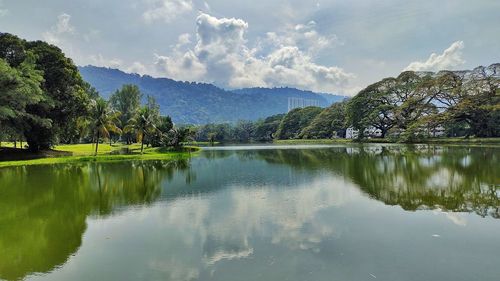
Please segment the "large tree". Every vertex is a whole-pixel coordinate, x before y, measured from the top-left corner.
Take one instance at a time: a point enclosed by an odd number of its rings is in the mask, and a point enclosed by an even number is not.
[[[44,101],[43,93],[40,86],[43,81],[42,75],[40,71],[35,70],[34,59],[34,55],[30,55],[15,68],[11,67],[5,60],[0,59],[0,128],[4,131],[14,132],[18,135],[23,135],[26,124],[30,122],[50,123],[49,120],[41,119],[34,115],[27,112],[27,107]]]
[[[339,103],[335,103],[329,107],[325,109],[313,119],[311,123],[301,131],[300,136],[301,138],[310,139],[320,139],[331,138],[335,136],[341,137],[345,137],[346,121],[346,105],[344,101]]]
[[[290,139],[299,138],[299,135],[303,128],[309,125],[312,120],[323,110],[319,107],[306,107],[304,108],[297,108],[292,110],[284,117],[279,126],[276,136],[279,139]]]
[[[28,42],[10,34],[2,33],[0,37],[0,58],[4,59],[10,66],[16,68],[22,65],[26,58],[33,54],[35,59],[35,68],[43,74],[43,81],[40,86],[43,96],[40,102],[27,105],[26,112],[35,118],[26,121],[26,127],[24,131],[30,150],[47,149],[59,141],[64,141],[68,142],[74,140],[76,133],[76,126],[78,118],[89,113],[90,100],[88,91],[90,87],[84,82],[72,60],[66,57],[60,49],[45,42],[40,41]],[[39,122],[48,120],[51,122]]]

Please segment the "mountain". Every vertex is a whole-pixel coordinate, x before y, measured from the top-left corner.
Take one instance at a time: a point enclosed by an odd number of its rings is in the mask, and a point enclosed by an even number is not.
[[[93,66],[78,67],[82,77],[100,92],[103,97],[107,98],[124,84],[134,84],[138,86],[145,96],[149,95],[154,97],[160,105],[162,114],[171,116],[175,123],[202,124],[216,122],[234,122],[240,120],[254,120],[280,113],[285,113],[288,109],[288,98],[299,98],[317,101],[321,107],[325,107],[334,102],[342,100],[344,96],[333,95],[300,90],[293,88],[252,88],[235,90],[231,91],[222,89],[211,84],[191,82],[183,82],[165,78],[154,78],[150,76],[126,73],[120,70]]]

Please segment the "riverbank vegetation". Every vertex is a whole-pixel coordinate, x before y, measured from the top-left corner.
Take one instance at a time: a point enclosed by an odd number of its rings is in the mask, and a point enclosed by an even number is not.
[[[386,78],[365,88],[352,98],[323,109],[316,107],[296,108],[285,114],[276,115],[255,122],[241,121],[235,124],[211,124],[198,127],[195,139],[201,141],[261,141],[350,138],[362,141],[375,140],[379,142],[455,142],[475,138],[480,142],[486,138],[500,138],[500,64],[494,64],[487,67],[479,67],[471,71],[442,71],[437,73],[405,71],[395,78]]]

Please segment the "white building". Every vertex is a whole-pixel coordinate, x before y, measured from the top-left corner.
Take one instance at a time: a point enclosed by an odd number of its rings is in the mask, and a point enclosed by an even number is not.
[[[381,137],[382,135],[382,131],[372,126],[369,127],[364,129],[364,136],[369,137],[367,138],[377,137]],[[348,127],[346,131],[346,138],[349,139],[355,139],[359,137],[359,130],[352,128],[354,127]]]

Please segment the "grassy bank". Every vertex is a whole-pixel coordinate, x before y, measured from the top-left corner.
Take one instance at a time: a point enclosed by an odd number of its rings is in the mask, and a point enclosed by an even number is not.
[[[356,143],[397,143],[391,141],[388,139],[370,139],[360,140],[346,139],[291,139],[289,140],[274,140],[274,143],[281,144],[291,144],[289,145],[298,144],[333,144]],[[433,138],[415,142],[415,143],[432,144],[447,144],[468,145],[466,144],[477,145],[485,144],[492,145],[500,145],[500,138]]]
[[[351,139],[344,139],[338,138],[340,139],[298,139],[278,140],[274,140],[273,143],[280,144],[288,145],[299,144],[337,144],[350,143],[354,141]]]
[[[0,148],[0,154],[10,154],[11,158],[16,158],[16,160],[0,161],[0,167],[34,165],[67,163],[86,162],[107,162],[127,160],[170,160],[187,158],[200,150],[196,147],[186,146],[179,150],[175,150],[166,148],[145,148],[143,154],[140,153],[140,144],[126,145],[119,145],[99,144],[98,156],[93,156],[95,151],[95,146],[92,144],[76,144],[74,145],[60,145],[55,147],[54,150],[44,151],[34,154],[22,149]]]

